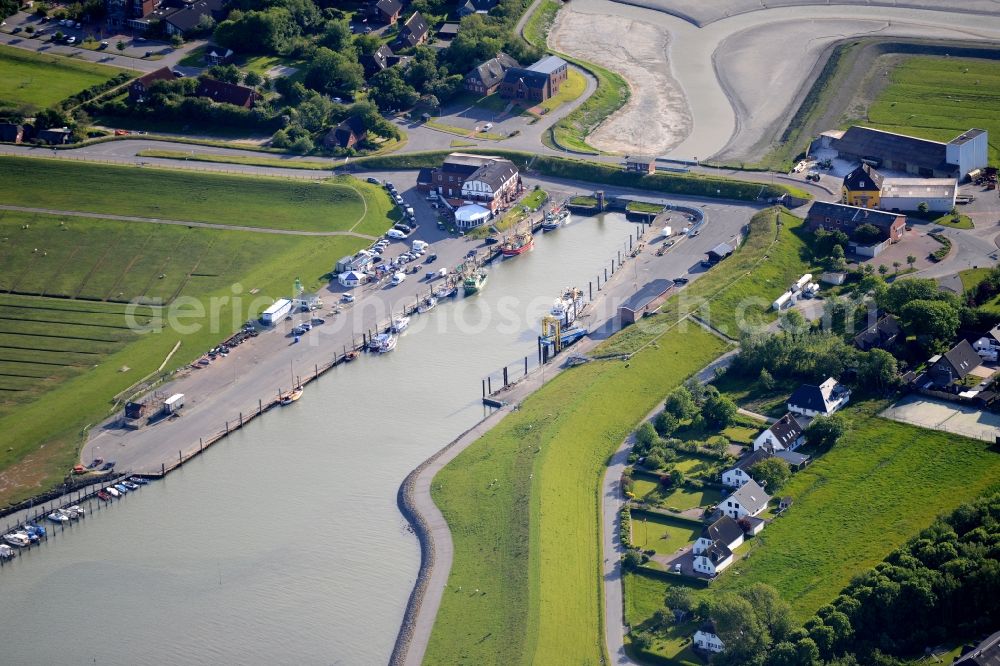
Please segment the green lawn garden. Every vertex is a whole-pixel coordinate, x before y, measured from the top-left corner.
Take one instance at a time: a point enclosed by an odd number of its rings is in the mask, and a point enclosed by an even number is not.
[[[633,510],[631,520],[631,540],[635,546],[643,550],[651,549],[662,555],[670,555],[692,543],[697,539],[701,532],[702,528],[683,521],[673,520],[667,517],[641,511]]]
[[[45,55],[22,49],[0,45],[0,108],[29,105],[41,108],[46,108],[89,87],[106,81],[122,71],[121,69],[63,57]]]
[[[105,165],[4,156],[0,160],[0,179],[5,185],[4,203],[29,207],[44,207],[49,209],[150,217],[266,228],[311,231],[355,231],[372,234],[379,233],[389,226],[393,208],[387,194],[379,187],[348,177],[319,182],[199,172],[195,177],[190,171]]]
[[[887,130],[934,140],[948,141],[967,129],[975,127],[988,130],[990,134],[989,160],[994,164],[1000,161],[1000,91],[1000,62],[992,60],[919,56],[908,59],[891,72],[892,82],[869,108],[865,124]]]

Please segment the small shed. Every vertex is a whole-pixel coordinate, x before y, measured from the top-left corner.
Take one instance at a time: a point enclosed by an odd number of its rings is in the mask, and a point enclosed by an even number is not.
[[[721,243],[707,252],[708,261],[714,264],[719,262],[731,255],[735,251],[733,247],[725,243]]]
[[[347,271],[339,275],[338,278],[339,283],[346,288],[354,288],[363,285],[367,280],[367,275],[357,271]]]
[[[652,156],[627,156],[624,161],[624,167],[626,171],[640,172],[647,174],[653,174],[656,170],[656,158]]]
[[[663,279],[657,279],[649,282],[619,307],[619,319],[623,327],[634,323],[648,312],[655,311],[666,299],[674,288],[674,284],[671,280]]]

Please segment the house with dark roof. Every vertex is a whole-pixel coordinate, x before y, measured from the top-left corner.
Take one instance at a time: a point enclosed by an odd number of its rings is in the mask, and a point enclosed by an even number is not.
[[[50,145],[63,145],[70,142],[72,135],[72,130],[65,127],[61,128],[51,128],[38,131],[36,138],[40,141]]]
[[[513,58],[505,53],[499,52],[497,56],[480,64],[466,75],[463,81],[464,89],[475,94],[484,95],[493,94],[499,87],[508,69],[519,67],[519,63]]]
[[[944,354],[933,357],[929,360],[930,366],[927,372],[927,377],[935,387],[949,387],[954,383],[962,380],[981,364],[982,360],[970,343],[964,339]]]
[[[202,76],[195,94],[199,97],[206,97],[217,103],[224,103],[251,109],[260,97],[256,91],[247,87],[220,81]]]
[[[17,144],[22,143],[24,136],[24,128],[22,125],[13,123],[0,123],[0,142],[13,143]]]
[[[805,467],[808,463],[810,459],[810,456],[795,451],[782,450],[774,452],[774,457],[785,461],[793,471],[797,471]]]
[[[108,27],[112,29],[120,29],[134,21],[142,19],[154,11],[155,0],[104,0],[104,8]]]
[[[176,79],[169,67],[163,67],[146,74],[134,80],[129,84],[128,91],[128,99],[131,104],[141,103],[145,101],[149,89],[156,81],[172,81]]]
[[[369,78],[391,66],[390,63],[394,54],[388,45],[382,44],[376,51],[369,55],[364,55],[359,59],[364,69],[366,77]]]
[[[468,0],[458,8],[458,12],[459,16],[464,17],[476,13],[486,14],[494,7],[498,4],[498,0]]]
[[[874,208],[878,207],[882,181],[882,176],[872,167],[868,164],[862,164],[845,176],[842,185],[842,203],[853,206],[868,208]]]
[[[459,32],[460,28],[460,23],[446,22],[439,28],[436,37],[441,40],[449,42],[455,38]]]
[[[356,116],[351,116],[327,132],[323,140],[324,147],[328,149],[333,149],[337,148],[344,149],[352,148],[358,143],[367,137],[367,128],[361,118]]]
[[[767,459],[771,456],[771,452],[763,449],[756,449],[741,458],[734,467],[724,470],[721,478],[724,485],[735,488],[738,488],[752,479],[749,470],[756,463]]]
[[[647,174],[652,174],[656,172],[656,157],[651,155],[630,155],[625,157],[622,164],[623,168],[627,171],[632,171]]]
[[[370,6],[369,15],[382,23],[389,24],[395,23],[399,18],[403,8],[402,3],[398,0],[378,0]]]
[[[709,621],[699,627],[692,637],[692,643],[695,648],[706,652],[717,653],[722,652],[725,648],[724,644],[717,634],[713,623]]]
[[[540,60],[527,68],[514,67],[507,70],[500,85],[500,95],[507,99],[521,100],[533,103],[543,102],[558,93],[559,88],[568,76],[568,64],[559,57],[550,55]]]
[[[707,257],[707,263],[713,265],[730,256],[734,252],[734,248],[730,245],[726,243],[721,243],[711,249],[706,253]]]
[[[951,178],[964,179],[970,171],[985,167],[988,163],[988,136],[986,130],[972,129],[964,132],[947,143],[929,140],[862,126],[854,126],[841,133],[824,133],[826,146],[837,151],[839,157],[846,160],[866,162],[878,168],[902,172],[925,178]]]
[[[163,23],[167,33],[171,35],[177,34],[184,36],[197,31],[207,25],[209,20],[217,22],[225,17],[224,0],[198,0],[194,2],[181,2],[177,9],[165,15]]]
[[[829,231],[842,231],[850,236],[859,225],[868,224],[875,226],[882,234],[882,240],[887,239],[894,243],[902,239],[906,224],[906,215],[834,203],[817,201],[813,203],[807,215],[806,226],[812,232],[822,229]]]
[[[618,306],[618,319],[622,327],[633,324],[649,313],[656,311],[666,300],[674,290],[675,285],[672,280],[660,278],[649,281],[627,299]]]
[[[753,517],[763,512],[769,502],[770,498],[756,481],[751,479],[719,503],[719,508],[723,515],[728,516],[736,520],[745,517]]]
[[[885,315],[855,337],[853,343],[860,351],[868,351],[875,348],[887,349],[895,344],[902,332],[899,322],[893,315]]]
[[[453,206],[474,203],[482,206],[493,213],[516,200],[523,188],[521,178],[516,166],[509,160],[493,156],[486,156],[461,153],[452,153],[447,156],[441,166],[432,171],[432,187]]]
[[[970,650],[966,652],[958,659],[954,662],[953,666],[1000,666],[1000,630],[987,638]]]
[[[427,40],[429,29],[427,22],[419,12],[415,12],[404,23],[397,38],[396,43],[404,48],[417,46],[423,43]]]
[[[851,391],[833,378],[829,378],[818,386],[805,384],[801,385],[793,392],[788,401],[787,408],[792,414],[806,417],[829,416],[849,403]]]
[[[796,450],[804,441],[804,430],[791,412],[785,414],[755,439],[753,445],[755,451],[766,450],[773,453],[784,450]]]

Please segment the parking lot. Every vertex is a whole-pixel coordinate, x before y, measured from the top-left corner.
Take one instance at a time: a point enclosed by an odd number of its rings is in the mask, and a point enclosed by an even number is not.
[[[176,51],[169,43],[147,39],[140,34],[127,34],[111,30],[102,22],[83,23],[67,20],[50,19],[25,12],[19,12],[4,19],[0,31],[20,39],[37,42],[40,47],[33,50],[45,50],[43,46],[48,44],[82,48],[81,44],[89,38],[97,43],[87,50],[106,51],[109,58],[116,56],[124,56],[140,59],[165,55]],[[125,47],[122,51],[116,47],[120,41]],[[11,45],[23,45],[14,40],[10,40]],[[58,33],[62,34],[63,40],[55,40]]]
[[[885,418],[921,427],[947,432],[985,441],[994,441],[1000,434],[1000,415],[987,412],[969,406],[947,402],[912,393],[885,410],[880,415]]]

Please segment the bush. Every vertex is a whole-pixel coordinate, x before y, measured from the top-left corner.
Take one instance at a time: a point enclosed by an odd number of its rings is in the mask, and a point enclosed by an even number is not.
[[[654,427],[657,433],[662,437],[666,437],[672,434],[679,426],[679,422],[676,416],[664,410],[654,419]]]

